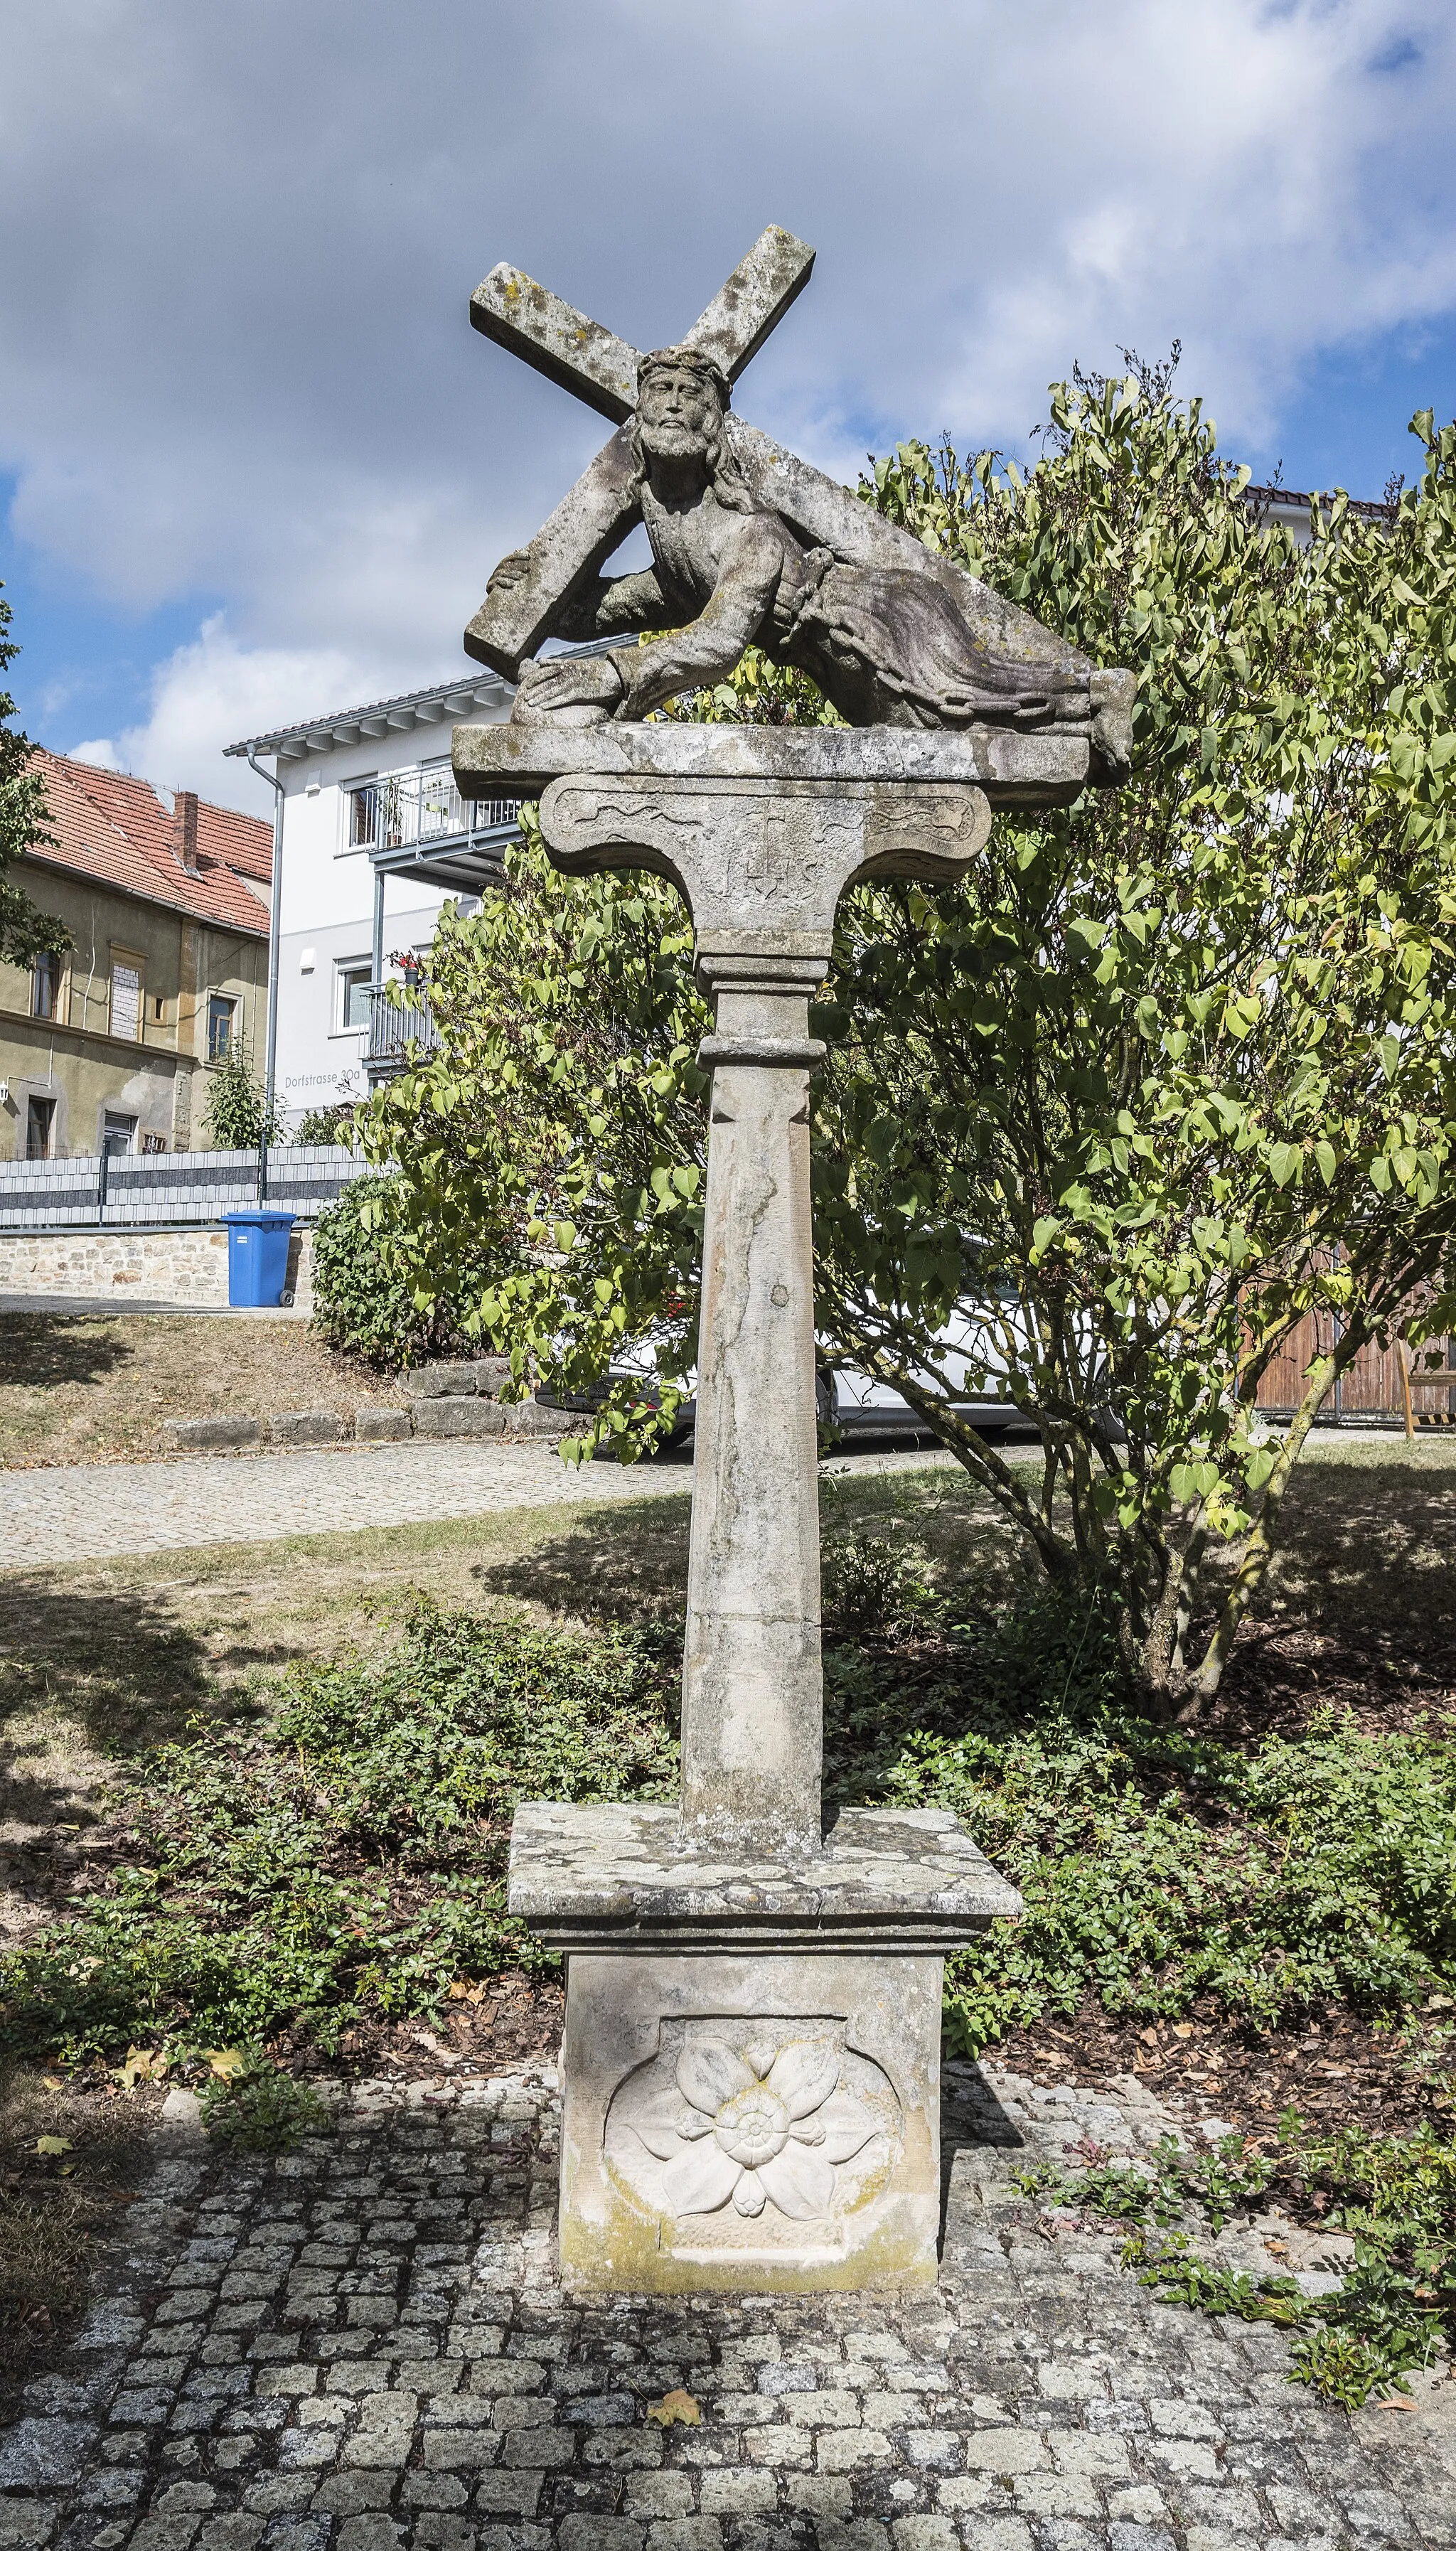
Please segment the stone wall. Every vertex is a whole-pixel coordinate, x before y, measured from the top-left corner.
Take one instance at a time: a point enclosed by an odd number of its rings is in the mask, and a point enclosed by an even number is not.
[[[105,1299],[124,1309],[129,1300],[223,1308],[228,1302],[228,1234],[221,1229],[183,1228],[140,1231],[81,1228],[50,1233],[0,1234],[0,1294],[35,1296],[39,1305],[49,1297],[82,1296]],[[299,1308],[312,1307],[312,1228],[297,1225],[292,1236],[288,1279]]]

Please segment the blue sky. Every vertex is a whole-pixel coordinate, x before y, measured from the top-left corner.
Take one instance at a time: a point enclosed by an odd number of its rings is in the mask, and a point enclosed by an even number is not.
[[[497,257],[510,257],[642,345],[680,334],[766,221],[781,221],[818,248],[815,280],[744,380],[739,403],[797,450],[850,477],[866,448],[914,431],[1024,451],[1051,378],[1184,341],[1182,385],[1204,396],[1226,448],[1266,474],[1377,496],[1392,470],[1412,472],[1411,409],[1456,410],[1456,10],[1445,0],[1034,0],[1012,13],[987,0],[736,0],[731,12],[685,11],[674,0],[420,0],[407,12],[387,0],[55,0],[10,19],[0,120],[0,200],[11,250],[0,286],[0,565],[25,651],[10,677],[33,735],[250,806],[265,792],[219,754],[235,736],[426,681],[460,662],[460,633],[497,557],[534,529],[602,437],[600,423],[469,332],[467,295]]]

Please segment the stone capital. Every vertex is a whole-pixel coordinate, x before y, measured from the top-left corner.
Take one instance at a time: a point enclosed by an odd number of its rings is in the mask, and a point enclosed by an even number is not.
[[[951,882],[967,872],[988,838],[991,808],[984,790],[968,781],[941,786],[876,780],[842,783],[814,779],[650,774],[637,778],[564,775],[552,781],[541,798],[542,835],[556,865],[569,872],[615,868],[650,869],[676,883],[690,911],[702,966],[728,956],[771,951],[828,962],[839,894],[859,878],[894,874]]]

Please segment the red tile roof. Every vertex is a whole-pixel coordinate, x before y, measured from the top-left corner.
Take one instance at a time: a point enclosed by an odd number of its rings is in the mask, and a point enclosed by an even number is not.
[[[272,831],[266,822],[198,800],[196,808],[196,868],[189,869],[182,862],[182,796],[170,813],[147,781],[37,750],[33,761],[46,782],[48,826],[54,843],[26,855],[37,864],[77,873],[183,912],[216,928],[266,938],[268,930],[267,888],[271,877]]]

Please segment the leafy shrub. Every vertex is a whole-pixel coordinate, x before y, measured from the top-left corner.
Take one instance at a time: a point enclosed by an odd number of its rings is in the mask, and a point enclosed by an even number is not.
[[[270,1109],[241,1041],[211,1067],[202,1126],[209,1144],[221,1150],[257,1149],[263,1142],[276,1143],[282,1128],[275,1107]]]
[[[342,1100],[329,1106],[304,1111],[294,1135],[294,1141],[299,1145],[351,1145],[354,1138],[357,1101]]]
[[[462,1326],[489,1279],[483,1258],[462,1256],[449,1288],[423,1307],[416,1299],[414,1277],[393,1247],[397,1227],[398,1201],[395,1180],[386,1174],[354,1179],[318,1219],[314,1245],[314,1324],[330,1347],[359,1356],[380,1368],[408,1367],[458,1350],[478,1351]]]
[[[333,2121],[326,2103],[305,2086],[263,2059],[255,2059],[240,2073],[212,2082],[202,2097],[202,2122],[210,2138],[237,2151],[252,2153],[283,2153],[293,2151],[309,2135],[329,2131]]]
[[[537,1631],[519,1621],[447,1613],[418,1600],[386,1656],[288,1674],[275,1723],[263,1734],[159,1750],[132,1803],[131,1860],[77,1903],[73,1917],[0,1964],[11,2042],[79,2062],[134,2042],[162,2042],[179,2054],[225,2045],[260,2046],[271,2033],[291,2027],[329,2050],[359,2017],[437,2012],[453,1979],[545,1958],[505,1910],[504,1872],[510,1813],[521,1795],[586,1799],[667,1795],[676,1781],[671,1684],[657,1639],[614,1632],[595,1637]]]

